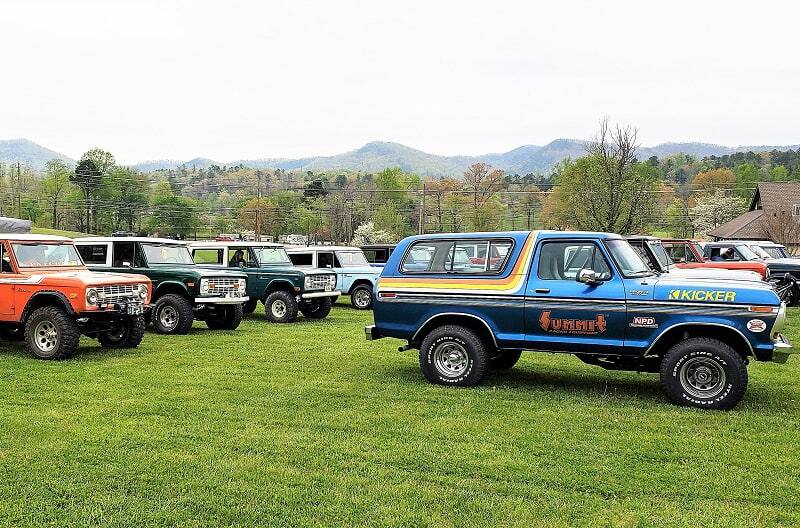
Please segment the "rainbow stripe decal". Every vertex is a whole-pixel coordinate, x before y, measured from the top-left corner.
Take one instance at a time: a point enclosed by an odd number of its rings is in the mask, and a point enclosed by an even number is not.
[[[455,278],[451,276],[445,278],[409,277],[389,277],[381,278],[378,283],[378,293],[395,292],[403,292],[428,293],[432,292],[455,293],[467,293],[484,292],[494,294],[511,294],[516,293],[523,287],[532,255],[536,236],[532,232],[526,240],[514,267],[506,278]]]

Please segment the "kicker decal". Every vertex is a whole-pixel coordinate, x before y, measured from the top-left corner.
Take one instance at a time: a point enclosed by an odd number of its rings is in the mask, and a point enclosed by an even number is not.
[[[718,302],[735,302],[736,295],[736,291],[712,290],[679,290],[670,290],[668,296],[668,300],[691,301]]]
[[[573,334],[601,334],[605,332],[606,328],[606,316],[602,314],[596,315],[594,319],[574,319],[552,318],[550,311],[542,311],[539,318],[539,322],[541,327],[545,332]]]

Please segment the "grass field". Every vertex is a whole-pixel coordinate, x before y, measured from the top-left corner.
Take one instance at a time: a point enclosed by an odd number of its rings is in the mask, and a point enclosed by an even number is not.
[[[87,339],[77,359],[56,363],[30,360],[20,344],[0,344],[0,525],[205,526],[693,526],[800,526],[800,357],[785,365],[752,364],[750,387],[744,401],[733,412],[709,412],[676,407],[666,402],[655,376],[608,372],[563,355],[528,354],[511,374],[493,375],[481,388],[460,390],[429,385],[422,379],[414,352],[396,353],[397,341],[365,342],[361,329],[372,317],[340,303],[327,320],[280,326],[267,323],[261,311],[247,319],[237,332],[209,331],[200,323],[188,336],[168,338],[149,333],[139,350],[107,351]],[[800,343],[800,311],[791,311],[788,336]]]
[[[31,230],[32,233],[37,234],[41,234],[62,236],[72,238],[82,238],[80,237],[92,236],[85,233],[73,231],[69,231],[53,229],[49,228],[37,227],[33,226]]]

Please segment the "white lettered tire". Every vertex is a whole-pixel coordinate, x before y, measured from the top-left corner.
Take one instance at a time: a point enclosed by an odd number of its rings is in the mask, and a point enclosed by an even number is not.
[[[489,364],[489,359],[486,345],[480,337],[470,330],[464,327],[456,325],[447,325],[433,329],[423,340],[420,349],[419,363],[422,371],[427,380],[432,383],[444,385],[465,387],[478,385],[485,377]]]

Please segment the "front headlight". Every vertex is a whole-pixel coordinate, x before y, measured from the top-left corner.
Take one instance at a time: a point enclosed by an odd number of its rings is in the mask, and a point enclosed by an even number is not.
[[[244,293],[246,289],[246,279],[239,279],[238,282],[238,290],[240,293]]]
[[[147,286],[144,284],[140,284],[138,287],[138,295],[141,300],[145,300],[147,296],[147,291],[148,293]]]
[[[89,305],[94,305],[98,304],[99,297],[96,289],[91,288],[86,291],[86,303]]]
[[[208,279],[201,279],[200,282],[200,293],[203,294],[207,294],[209,291],[209,283]]]
[[[332,289],[334,289],[336,288],[337,280],[337,276],[334,274],[330,275],[329,276],[329,281],[331,284]]]
[[[312,289],[312,277],[310,276],[306,276],[304,282],[304,288],[305,290],[309,290]]]

